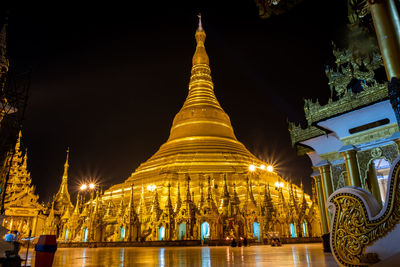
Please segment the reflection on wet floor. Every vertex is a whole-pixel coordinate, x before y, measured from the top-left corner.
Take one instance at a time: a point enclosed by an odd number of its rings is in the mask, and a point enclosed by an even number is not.
[[[90,267],[99,266],[114,266],[118,267],[127,266],[158,266],[162,267],[173,266],[195,266],[208,267],[215,266],[219,267],[226,266],[292,266],[337,266],[331,254],[322,252],[322,244],[296,244],[292,245],[284,245],[281,247],[261,246],[241,247],[173,247],[157,248],[153,247],[99,248],[66,248],[58,249],[55,256],[53,267],[64,266]],[[29,251],[28,264],[34,266],[33,252]],[[20,255],[25,258],[25,251]]]

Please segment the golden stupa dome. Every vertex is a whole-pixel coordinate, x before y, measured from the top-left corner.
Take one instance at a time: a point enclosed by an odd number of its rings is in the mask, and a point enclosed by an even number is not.
[[[195,34],[197,45],[192,61],[192,65],[188,95],[181,109],[174,118],[168,139],[153,156],[139,166],[123,184],[113,186],[110,190],[114,192],[122,188],[129,188],[132,183],[136,186],[143,186],[154,185],[158,188],[163,187],[165,192],[161,192],[161,198],[166,193],[167,183],[171,183],[175,187],[177,182],[181,180],[182,184],[186,176],[191,176],[191,187],[195,188],[201,183],[206,184],[201,181],[210,175],[215,184],[223,183],[225,175],[230,184],[235,183],[238,187],[245,186],[250,164],[260,165],[265,164],[248,151],[244,145],[238,141],[235,135],[228,115],[224,112],[215,95],[209,64],[209,58],[206,52],[205,45],[206,34],[200,20],[198,29]]]

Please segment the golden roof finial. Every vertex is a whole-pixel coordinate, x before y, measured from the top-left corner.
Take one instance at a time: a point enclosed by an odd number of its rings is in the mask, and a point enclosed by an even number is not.
[[[205,49],[204,44],[206,38],[206,34],[202,26],[201,20],[201,16],[200,14],[198,15],[199,19],[199,24],[195,34],[195,38],[197,42],[196,50],[194,55],[192,61],[193,66],[199,64],[204,64],[209,65],[209,59]]]
[[[201,17],[201,13],[200,13],[197,15],[199,19],[198,30],[199,31],[203,31]]]
[[[70,151],[68,146],[66,152],[67,153],[66,162],[65,161],[65,166],[69,166],[69,153]]]
[[[15,147],[15,153],[21,152],[20,151],[21,143],[22,134],[21,129],[19,132],[17,141]]]
[[[26,169],[27,167],[27,155],[28,151],[26,147],[23,161],[23,165]]]
[[[67,180],[68,176],[69,160],[69,146],[66,151],[67,154],[66,159],[64,166],[63,180]]]

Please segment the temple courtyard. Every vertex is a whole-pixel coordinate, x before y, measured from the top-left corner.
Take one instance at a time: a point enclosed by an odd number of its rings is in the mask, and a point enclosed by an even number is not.
[[[53,267],[64,266],[88,267],[101,266],[114,266],[118,267],[123,266],[200,266],[204,267],[215,266],[219,267],[226,266],[306,266],[338,266],[331,253],[324,253],[322,250],[322,244],[293,244],[280,247],[272,247],[268,245],[244,247],[236,247],[234,248],[225,246],[217,247],[138,247],[116,248],[61,248],[56,251]],[[27,265],[34,266],[34,253],[30,249]],[[26,250],[22,249],[20,254],[22,258],[25,258]]]

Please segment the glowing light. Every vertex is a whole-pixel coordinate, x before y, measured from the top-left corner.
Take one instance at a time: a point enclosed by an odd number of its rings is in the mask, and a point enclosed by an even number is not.
[[[279,188],[284,187],[284,183],[282,182],[275,182],[275,184],[274,184],[276,188]]]
[[[282,183],[281,181],[279,184],[280,187],[283,187],[284,185],[283,181]]]
[[[269,172],[273,172],[274,169],[272,165],[268,165],[267,168],[268,173]]]
[[[83,184],[80,186],[80,190],[86,190],[87,189],[87,185],[86,184]]]
[[[265,170],[266,166],[265,168],[265,165],[261,165],[260,168],[260,169]]]
[[[255,165],[250,165],[249,168],[250,171],[252,172],[256,170],[256,169]]]
[[[95,184],[94,183],[90,183],[89,186],[90,189],[94,189],[95,188]]]
[[[147,188],[148,191],[153,191],[158,187],[156,185],[152,184],[150,185],[148,185]]]

